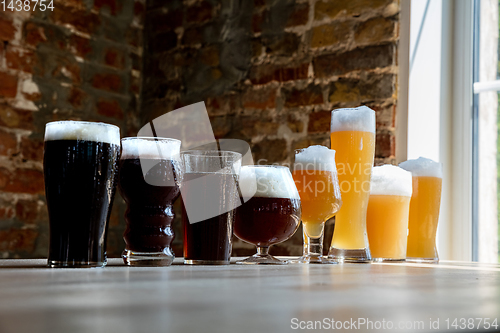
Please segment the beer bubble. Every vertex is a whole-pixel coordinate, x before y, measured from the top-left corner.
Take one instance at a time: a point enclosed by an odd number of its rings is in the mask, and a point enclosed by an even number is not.
[[[434,177],[441,178],[443,177],[442,172],[442,164],[429,159],[422,157],[420,157],[417,159],[410,160],[400,163],[399,166],[404,169],[411,172],[413,176],[430,177]]]
[[[280,198],[299,199],[299,195],[294,183],[290,180],[291,178],[289,169],[287,167],[279,166],[272,166],[242,166],[239,175],[239,186],[241,191],[241,195],[245,198],[258,197]]]
[[[99,122],[69,121],[58,121],[54,122],[46,123],[45,141],[66,140],[82,140],[107,143],[116,145],[120,145],[120,134],[119,129],[117,126]]]
[[[175,139],[165,138],[139,137],[122,138],[122,154],[121,159],[155,159],[176,160],[180,160],[179,152],[180,152],[181,141]]]
[[[374,167],[372,170],[370,193],[372,195],[391,195],[412,197],[412,177],[411,173],[399,167],[391,165],[384,165],[382,166]]]
[[[375,133],[375,111],[365,106],[361,106],[356,108],[345,108],[334,110],[332,111],[331,120],[331,132],[348,131],[358,131]]]

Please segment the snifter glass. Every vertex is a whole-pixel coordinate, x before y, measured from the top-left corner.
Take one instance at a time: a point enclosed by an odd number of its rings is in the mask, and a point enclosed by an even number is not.
[[[170,246],[174,236],[172,225],[174,214],[173,204],[180,194],[180,186],[182,179],[182,172],[179,153],[180,153],[181,140],[156,137],[130,137],[121,139],[122,151],[120,162],[119,189],[128,206],[125,215],[127,226],[123,237],[126,244],[122,257],[126,265],[133,266],[169,266],[174,259],[174,254]]]
[[[181,153],[181,159],[183,163],[184,176],[181,188],[182,204],[182,217],[184,229],[184,264],[217,265],[226,265],[230,263],[230,259],[232,247],[232,231],[234,220],[234,210],[238,205],[238,198],[237,183],[241,165],[242,155],[238,152],[206,150],[189,150]]]
[[[50,235],[48,265],[52,267],[101,267],[106,265],[106,237],[111,210],[115,192],[120,150],[120,135],[118,126],[103,123],[74,121],[59,121],[46,124],[43,163],[44,167],[45,187],[50,227]]]
[[[300,199],[290,171],[287,167],[279,166],[243,166],[241,169],[239,182],[241,206],[236,209],[234,229],[234,234],[239,238],[244,241],[257,246],[256,254],[244,260],[235,263],[240,264],[286,264],[287,262],[278,259],[269,254],[269,249],[271,245],[283,242],[290,238],[296,231],[300,223],[301,210]]]
[[[323,257],[323,249],[324,227],[326,221],[334,216],[339,210],[342,204],[335,160],[335,151],[322,146],[312,146],[304,149],[299,149],[295,151],[295,159],[293,177],[301,199],[302,207],[302,218],[304,245],[303,246],[303,256],[290,262],[294,263],[317,264],[331,264],[336,263]]]

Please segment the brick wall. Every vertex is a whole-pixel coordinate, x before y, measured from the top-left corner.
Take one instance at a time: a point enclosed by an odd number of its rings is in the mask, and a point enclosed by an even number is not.
[[[397,97],[397,56],[399,5],[398,0],[276,0],[232,1],[210,0],[168,1],[152,0],[147,2],[145,26],[145,60],[141,118],[143,123],[178,107],[202,100],[206,102],[214,131],[218,138],[236,138],[248,141],[251,145],[255,160],[264,163],[291,163],[294,149],[316,144],[329,145],[330,111],[335,108],[356,106],[364,104],[377,111],[376,163],[394,162],[394,121]],[[299,230],[291,240],[273,247],[272,254],[301,254],[302,234]],[[242,255],[255,253],[254,247],[235,239],[233,254]],[[175,252],[181,254],[182,242],[180,220],[176,220]],[[327,231],[331,238],[331,226]]]
[[[53,11],[0,12],[0,257],[46,257],[48,247],[48,217],[45,203],[42,165],[44,128],[46,123],[55,120],[78,119],[108,122],[121,126],[122,135],[135,135],[140,124],[138,114],[140,103],[143,31],[143,23],[145,8],[144,1],[96,0],[55,0]],[[108,243],[110,253],[116,255],[123,249],[123,202],[118,196],[113,212]]]
[[[217,138],[242,138],[251,144],[255,160],[261,163],[290,163],[294,149],[314,144],[329,145],[330,111],[335,108],[366,104],[377,111],[377,134],[376,163],[392,162],[394,158],[394,120],[397,97],[397,54],[399,5],[397,0],[250,0],[246,1],[198,0],[55,0],[53,12],[18,13],[0,12],[0,159],[0,257],[43,257],[47,255],[48,221],[44,195],[42,165],[44,124],[50,120],[69,119],[97,120],[120,125],[123,135],[133,135],[146,122],[178,107],[205,100]],[[108,240],[108,251],[111,256],[119,255],[124,245],[122,240],[124,207],[122,198],[116,197]],[[273,254],[297,254],[301,253],[302,235],[300,231],[290,240],[273,248]],[[174,249],[178,256],[182,254],[182,234],[178,201]],[[234,239],[235,255],[253,254],[254,247]]]

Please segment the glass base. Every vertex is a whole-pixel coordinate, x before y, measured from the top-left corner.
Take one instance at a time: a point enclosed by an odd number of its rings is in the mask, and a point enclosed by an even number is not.
[[[98,268],[106,266],[107,262],[107,259],[101,262],[97,262],[91,261],[92,262],[82,261],[63,261],[51,260],[49,259],[47,263],[48,267],[55,268]]]
[[[281,265],[285,265],[288,263],[285,261],[280,260],[269,254],[262,255],[258,254],[256,254],[252,256],[240,261],[237,261],[236,264],[258,265],[259,264]]]
[[[341,263],[345,262],[354,263],[371,263],[371,257],[370,252],[368,248],[358,249],[339,249],[331,247],[328,254],[328,259],[337,262]]]
[[[439,262],[439,258],[423,258],[411,257],[407,257],[406,260],[407,262],[416,263],[437,263]]]
[[[184,264],[191,265],[229,265],[230,263],[230,261],[217,260],[200,260],[188,259],[184,259]]]
[[[125,264],[129,266],[170,266],[172,263],[175,257],[168,248],[163,252],[135,252],[128,250],[124,250],[122,254],[123,259]]]
[[[298,264],[338,264],[338,262],[330,260],[329,259],[322,256],[303,256],[301,257],[296,259],[288,260],[289,263]]]
[[[402,259],[386,258],[372,258],[372,261],[375,262],[405,262],[406,260],[407,259]]]

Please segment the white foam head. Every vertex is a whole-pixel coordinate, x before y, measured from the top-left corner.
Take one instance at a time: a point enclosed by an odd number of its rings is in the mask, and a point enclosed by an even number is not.
[[[399,167],[391,165],[383,165],[372,168],[370,192],[371,195],[394,195],[411,197],[412,193],[412,175],[410,172],[406,171]]]
[[[176,139],[164,138],[140,137],[131,137],[122,139],[122,150],[121,159],[137,159],[141,158],[146,159],[157,159],[176,160],[180,160],[180,154],[181,141]]]
[[[345,108],[341,109],[333,110],[331,116],[331,132],[348,131],[358,131],[375,133],[375,111],[365,106],[361,106],[356,108]]]
[[[335,150],[329,149],[326,147],[318,145],[314,145],[303,149],[296,150],[294,168],[294,170],[312,170],[337,172],[335,161]]]
[[[114,125],[98,122],[70,121],[58,121],[54,122],[46,123],[45,137],[45,141],[64,140],[82,140],[98,142],[103,142],[118,145],[120,144],[120,131],[118,127]]]
[[[280,198],[299,199],[299,195],[291,174],[287,167],[279,166],[242,166],[239,175],[239,185],[242,196],[246,198],[249,198],[254,196],[259,197]]]
[[[434,177],[441,178],[443,177],[442,170],[442,164],[434,161],[430,159],[420,157],[417,159],[410,160],[400,163],[399,166],[404,169],[411,172],[413,176]]]

